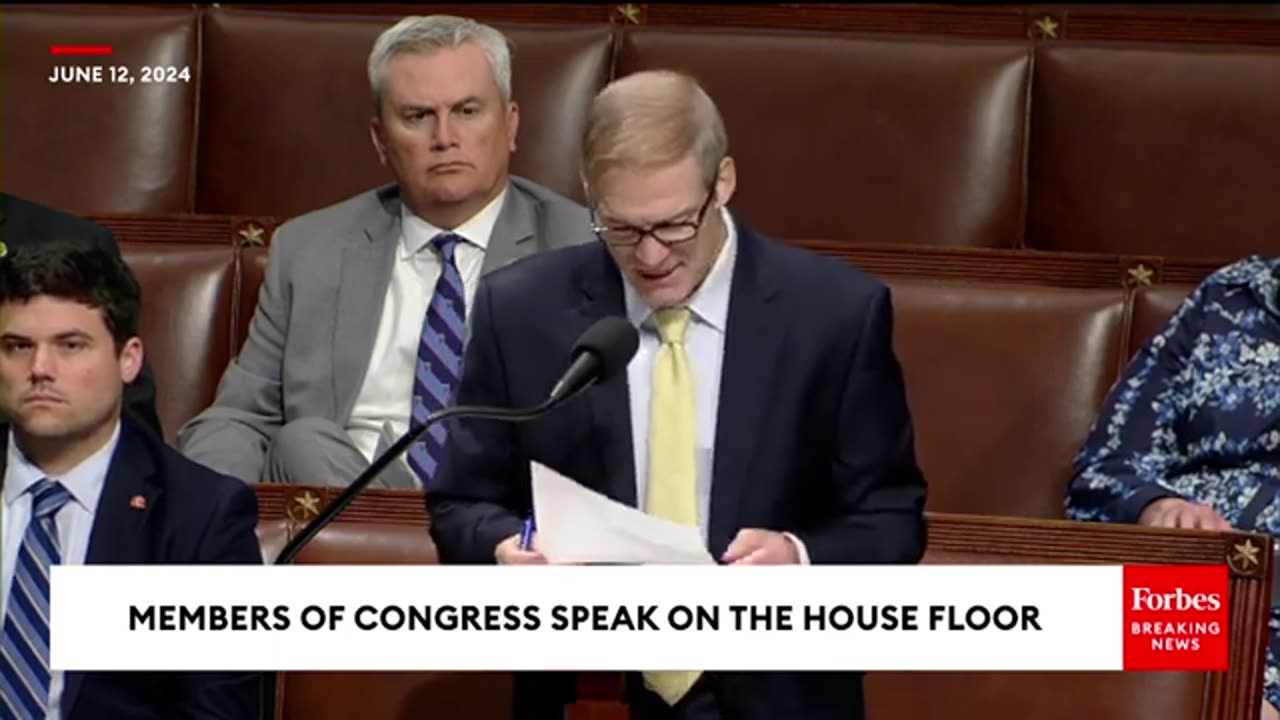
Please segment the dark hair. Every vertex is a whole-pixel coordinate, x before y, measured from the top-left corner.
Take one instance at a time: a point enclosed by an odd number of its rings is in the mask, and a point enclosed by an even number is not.
[[[138,335],[141,294],[140,287],[132,271],[118,254],[93,244],[83,242],[56,241],[26,243],[16,248],[10,247],[4,257],[0,258],[0,303],[23,301],[42,296],[74,301],[99,310],[113,338],[118,352],[129,339]]]

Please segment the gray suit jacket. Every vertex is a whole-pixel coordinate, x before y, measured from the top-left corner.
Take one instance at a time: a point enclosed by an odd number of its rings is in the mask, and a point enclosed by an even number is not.
[[[189,458],[252,484],[260,479],[276,430],[296,418],[321,417],[345,427],[367,370],[401,232],[399,187],[392,184],[283,223],[272,239],[268,264],[246,343],[222,376],[214,404],[180,428],[178,446]],[[578,204],[526,179],[513,177],[486,252],[482,275],[535,252],[593,241],[588,211]]]

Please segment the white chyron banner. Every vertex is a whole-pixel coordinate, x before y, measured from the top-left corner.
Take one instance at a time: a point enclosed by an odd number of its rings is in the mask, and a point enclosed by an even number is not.
[[[1165,597],[1148,589],[1138,610],[1126,606],[1126,568],[1119,566],[568,566],[103,566],[57,566],[52,571],[51,666],[60,670],[467,671],[576,670],[588,671],[655,670],[1123,670],[1129,641],[1159,625],[1157,615],[1179,610],[1150,600]],[[1190,630],[1209,629],[1207,614]],[[1217,613],[1205,600],[1203,612]]]

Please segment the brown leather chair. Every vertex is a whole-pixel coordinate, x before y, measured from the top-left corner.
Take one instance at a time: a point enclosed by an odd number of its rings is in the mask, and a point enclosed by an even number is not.
[[[889,277],[895,314],[895,337],[917,434],[917,454],[929,485],[928,507],[933,511],[1052,518],[1063,517],[1063,501],[1073,456],[1085,438],[1103,398],[1115,378],[1123,342],[1126,294],[1123,290],[1032,287],[999,283],[949,282],[913,277]]]
[[[232,311],[238,282],[235,248],[228,245],[194,245],[182,243],[122,243],[122,253],[137,276],[142,289],[143,309],[140,333],[155,376],[158,411],[167,439],[172,443],[181,424],[209,405],[214,398],[217,383],[231,356]]]
[[[4,191],[75,212],[125,212],[152,213],[193,211],[196,109],[202,70],[198,52],[199,18],[191,7],[130,7],[22,5],[5,7],[0,16],[0,101],[4,120],[0,136],[4,154]],[[49,83],[53,65],[83,67],[102,66],[106,82],[90,84]],[[61,58],[50,54],[53,45],[111,45],[111,56]],[[146,83],[143,68],[187,68],[189,79],[160,83]],[[128,67],[134,84],[111,83],[108,67]]]
[[[962,36],[982,25],[964,25],[950,8],[916,8],[900,28],[932,26],[931,36],[833,31],[860,24],[838,8],[775,6],[762,16],[799,29],[733,27],[758,10],[696,10],[719,27],[689,26],[690,10],[657,12],[682,24],[644,25],[645,10],[629,6],[626,22],[584,21],[591,13],[564,11],[564,22],[544,23],[551,10],[487,5],[474,8],[513,38],[515,96],[523,111],[514,171],[580,200],[575,154],[589,99],[608,80],[645,68],[674,67],[701,78],[722,107],[741,174],[735,209],[758,228],[781,238],[856,246],[869,243],[1190,257],[1221,264],[1249,253],[1280,253],[1270,181],[1280,147],[1272,136],[1280,105],[1268,99],[1280,56],[1275,48],[1040,40],[1001,31],[994,37],[945,37],[948,26]],[[190,212],[291,217],[388,181],[368,141],[370,99],[363,68],[374,37],[397,18],[382,6],[372,15],[318,11],[195,6],[160,10],[127,6],[76,7],[10,6],[0,18],[0,93],[5,101],[6,190],[77,212]],[[163,86],[49,85],[49,44],[112,42],[112,65],[189,67],[192,80]],[[1269,21],[1246,17],[1232,22],[1255,29]],[[91,116],[64,112],[71,105],[95,108]],[[1010,10],[1018,29],[1031,21]],[[856,17],[885,17],[883,9]]]
[[[784,237],[980,247],[1015,247],[1021,243],[1026,105],[1032,58],[1027,43],[932,40],[897,41],[826,33],[628,27],[620,39],[615,76],[648,69],[677,68],[697,75],[722,111],[740,175],[733,206],[760,231]]]
[[[1280,214],[1276,213],[1272,180],[1280,163],[1280,140],[1272,130],[1280,121],[1280,100],[1261,89],[1280,73],[1280,54],[1273,48],[1147,46],[1111,43],[1057,43],[1038,46],[1032,102],[1027,245],[1041,249],[1234,258],[1257,252],[1280,253]]]

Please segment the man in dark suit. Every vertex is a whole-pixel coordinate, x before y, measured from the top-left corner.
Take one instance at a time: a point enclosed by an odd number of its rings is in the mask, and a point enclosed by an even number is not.
[[[51,672],[48,668],[48,567],[53,564],[261,564],[262,558],[256,535],[257,501],[246,485],[187,460],[122,412],[123,386],[137,376],[145,353],[138,337],[139,293],[135,278],[120,257],[103,247],[74,242],[25,243],[0,260],[0,407],[10,424],[0,426],[0,461],[3,465],[3,538],[0,560],[0,717],[83,720],[198,718],[232,720],[257,718],[263,681],[259,673],[119,673]]]
[[[535,256],[488,276],[479,293],[457,403],[523,407],[541,403],[566,367],[574,340],[599,317],[625,315],[641,329],[641,344],[624,377],[615,377],[543,419],[520,425],[462,421],[449,426],[446,459],[426,495],[439,556],[446,563],[540,563],[544,557],[519,545],[521,521],[531,510],[529,462],[537,461],[612,498],[673,521],[700,527],[712,554],[724,563],[915,563],[923,555],[925,482],[915,460],[913,433],[901,370],[893,352],[891,302],[886,286],[847,265],[764,238],[733,219],[726,208],[737,179],[717,107],[692,78],[671,72],[643,72],[610,84],[593,102],[583,145],[582,173],[600,242]],[[628,694],[636,719],[851,720],[864,715],[860,673],[706,673],[631,673]],[[564,677],[518,676],[515,715],[529,718],[559,718],[567,687]]]
[[[31,243],[46,242],[57,239],[83,242],[97,246],[115,255],[120,256],[120,249],[110,229],[88,220],[5,193],[0,193],[0,256],[10,250],[26,246]],[[156,409],[156,388],[150,365],[145,362],[138,377],[126,386],[124,400],[126,409],[139,421],[163,438],[163,433]]]

